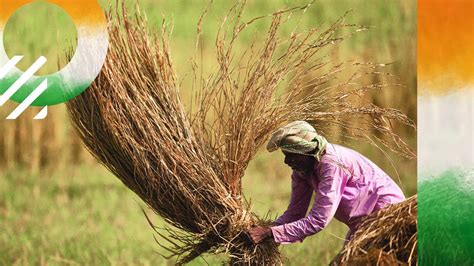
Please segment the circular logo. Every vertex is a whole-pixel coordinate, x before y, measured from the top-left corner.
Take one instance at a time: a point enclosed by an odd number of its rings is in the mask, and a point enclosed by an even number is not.
[[[0,93],[3,99],[8,98],[16,102],[20,103],[37,94],[30,105],[35,106],[48,106],[63,103],[77,96],[90,86],[98,75],[105,61],[108,48],[108,39],[106,18],[100,6],[96,0],[71,1],[67,0],[50,0],[46,2],[56,5],[63,10],[72,18],[77,30],[77,46],[74,54],[68,64],[58,72],[42,76],[34,75],[48,59],[44,57],[39,57],[36,62],[25,71],[21,71],[15,65],[22,59],[21,55],[9,58],[5,51],[5,45],[3,36],[6,24],[12,15],[21,8],[36,1],[32,0],[0,0]],[[48,25],[43,25],[46,31]],[[37,88],[42,88],[40,94]]]

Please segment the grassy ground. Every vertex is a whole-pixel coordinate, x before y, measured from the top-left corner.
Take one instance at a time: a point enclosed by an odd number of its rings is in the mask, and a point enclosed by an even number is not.
[[[0,219],[1,223],[0,238],[0,265],[173,265],[173,260],[166,260],[156,252],[167,254],[154,242],[153,233],[142,212],[142,208],[146,210],[156,225],[164,225],[163,221],[149,210],[141,200],[105,169],[97,165],[83,165],[82,167],[64,168],[39,174],[32,174],[19,170],[11,170],[0,175]],[[282,163],[283,157],[280,153],[269,154],[263,151],[250,164],[245,174],[243,186],[245,196],[252,202],[253,210],[263,217],[269,210],[271,218],[281,213],[286,209],[290,193],[290,170]],[[280,246],[285,259],[285,265],[326,265],[338,252],[342,246],[342,239],[347,231],[347,227],[334,219],[327,228],[318,234],[305,239],[303,243]],[[227,258],[222,255],[207,255],[203,258],[196,259],[191,265],[218,264]]]
[[[77,169],[66,169],[49,174],[31,175],[20,171],[4,174],[0,180],[0,218],[2,230],[0,230],[0,265],[30,265],[37,264],[60,265],[168,265],[173,263],[162,258],[156,251],[164,253],[153,240],[153,233],[146,221],[141,209],[146,207],[143,202],[103,168],[92,166],[85,166]],[[270,209],[273,215],[283,212],[289,198],[290,186],[287,169],[275,169],[267,175],[255,170],[265,163],[258,159],[249,168],[245,177],[244,190],[246,196],[252,199],[254,210],[262,216]],[[287,263],[293,265],[310,265],[312,261],[326,265],[341,247],[346,227],[336,221],[320,234],[308,238],[302,243],[281,247]],[[226,257],[209,255],[204,258],[211,264],[216,264]],[[196,259],[192,265],[205,265],[204,259]],[[157,216],[151,215],[154,222],[159,225],[163,222]]]

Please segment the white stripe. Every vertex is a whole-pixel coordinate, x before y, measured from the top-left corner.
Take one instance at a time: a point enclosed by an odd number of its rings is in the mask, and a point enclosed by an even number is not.
[[[48,106],[45,106],[34,118],[34,120],[41,120],[45,119],[48,113]]]
[[[7,117],[7,120],[13,120],[17,118],[21,114],[47,89],[47,79],[45,79],[25,100]]]
[[[474,126],[474,86],[457,90],[445,95],[418,95],[418,116],[417,120],[418,146],[418,180],[421,180],[437,176],[450,169],[459,169],[461,170],[474,169],[474,136],[472,130]]]
[[[11,71],[19,61],[23,59],[23,56],[15,56],[10,60],[8,61],[6,65],[1,68],[0,69],[0,79],[3,79],[7,74],[7,73]]]
[[[36,61],[29,69],[25,71],[23,75],[2,95],[0,97],[0,107],[4,105],[11,97],[12,96],[36,73],[47,61],[47,60],[44,56],[40,56]]]

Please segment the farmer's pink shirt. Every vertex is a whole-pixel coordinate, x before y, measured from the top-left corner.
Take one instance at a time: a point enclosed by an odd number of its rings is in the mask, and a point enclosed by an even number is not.
[[[350,230],[347,239],[356,230],[361,218],[387,205],[402,202],[405,198],[402,191],[392,179],[377,166],[364,156],[353,150],[334,144],[328,144],[325,153],[322,157],[320,162],[315,164],[313,172],[308,176],[294,171],[292,175],[292,190],[290,203],[287,210],[274,222],[275,226],[271,228],[275,242],[285,244],[301,241],[306,237],[317,233],[327,225],[333,217],[349,226]],[[314,203],[308,215],[305,217],[313,191],[315,191]]]

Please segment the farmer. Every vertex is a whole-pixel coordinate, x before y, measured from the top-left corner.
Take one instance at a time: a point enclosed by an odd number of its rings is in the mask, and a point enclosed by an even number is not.
[[[371,161],[354,150],[330,143],[322,136],[309,124],[303,121],[296,121],[274,132],[267,146],[267,151],[272,152],[280,148],[286,157],[284,161],[293,171],[291,176],[292,182],[291,199],[287,210],[277,219],[273,223],[273,227],[253,227],[248,232],[253,242],[257,244],[271,237],[275,242],[285,244],[301,241],[308,236],[315,234],[325,228],[333,217],[349,226],[349,231],[346,237],[346,243],[356,230],[362,218],[388,205],[400,202],[405,199],[402,191],[392,179]],[[313,192],[315,192],[313,207],[306,216]]]

